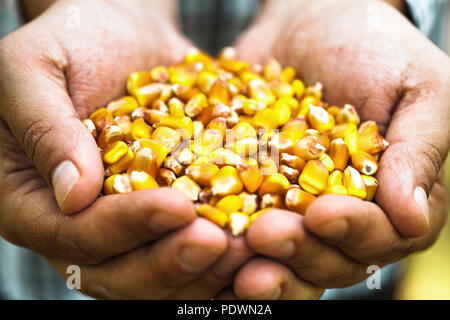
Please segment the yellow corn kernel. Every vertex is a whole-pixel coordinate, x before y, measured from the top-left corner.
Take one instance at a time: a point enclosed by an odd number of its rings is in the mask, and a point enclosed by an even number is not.
[[[247,158],[245,158],[244,161],[245,164],[253,166],[257,168],[259,168],[258,161],[256,159],[249,157]]]
[[[244,70],[238,73],[240,78],[244,84],[248,84],[251,81],[257,79],[261,80],[260,76],[256,73],[248,70]]]
[[[144,113],[144,120],[149,123],[152,124],[156,124],[160,122],[162,118],[169,116],[167,112],[151,109],[149,110],[145,110]]]
[[[206,129],[211,129],[219,131],[222,137],[222,139],[225,137],[227,128],[227,121],[225,118],[221,117],[217,117],[217,118],[212,119],[207,126]]]
[[[291,211],[296,212],[302,215],[305,215],[306,210],[309,206],[316,198],[315,196],[297,187],[298,188],[292,188],[288,190],[285,197],[285,201],[287,208]]]
[[[361,172],[366,175],[372,175],[376,173],[378,169],[378,163],[376,159],[374,157],[367,153],[363,151],[357,151],[351,155],[351,161],[354,167]]]
[[[223,198],[217,202],[215,206],[222,211],[228,214],[230,214],[234,212],[241,211],[241,210],[243,206],[243,200],[237,195],[230,195]]]
[[[171,98],[169,101],[169,112],[171,117],[183,117],[185,116],[184,107],[184,103],[180,100],[177,98]]]
[[[170,153],[174,150],[176,146],[178,146],[182,139],[182,137],[178,131],[168,127],[161,126],[161,127],[156,128],[151,137],[152,139],[160,144],[165,145],[167,148],[168,153]]]
[[[219,66],[223,69],[227,71],[235,73],[239,73],[241,71],[249,68],[249,63],[242,61],[233,59],[229,59],[221,58],[223,59],[219,59]]]
[[[109,145],[107,149],[105,151],[103,155],[103,160],[105,163],[112,164],[120,160],[127,152],[128,151],[128,147],[126,143],[122,141],[116,141]]]
[[[135,150],[135,155],[133,160],[127,169],[127,173],[131,173],[133,171],[144,171],[151,175],[151,176],[155,177],[157,172],[157,158],[154,152],[149,148],[139,148],[136,152]]]
[[[344,123],[336,125],[334,129],[332,131],[330,135],[331,139],[337,139],[339,138],[344,139],[349,135],[353,134],[357,134],[357,127],[355,123],[350,122],[348,123]]]
[[[201,189],[197,183],[188,177],[189,176],[184,175],[179,178],[172,183],[171,187],[183,193],[185,196],[194,201],[197,201]]]
[[[306,161],[301,158],[294,155],[291,155],[287,153],[282,153],[280,157],[280,163],[283,165],[290,166],[288,167],[298,170],[300,173],[306,165]]]
[[[269,85],[272,92],[277,98],[291,97],[294,95],[294,91],[291,85],[280,80],[273,80]]]
[[[195,62],[200,62],[203,64],[211,64],[213,63],[213,59],[211,56],[206,53],[195,47],[190,47],[187,51],[184,57],[183,63],[187,65],[187,64],[191,64]]]
[[[171,156],[168,156],[164,161],[164,167],[171,170],[175,173],[176,176],[180,176],[184,174],[185,170],[184,166],[179,163],[178,160]]]
[[[158,83],[152,83],[136,89],[135,88],[134,95],[135,97],[141,107],[146,107],[150,105],[157,99],[161,96],[162,93],[165,88],[165,85]]]
[[[267,107],[266,106],[265,104],[259,101],[252,99],[246,99],[243,103],[242,108],[243,112],[247,115],[251,116],[255,114],[259,111]]]
[[[293,153],[294,147],[294,140],[289,132],[280,132],[271,137],[269,142],[268,143],[271,153],[277,152],[278,154],[285,153]]]
[[[142,171],[132,171],[130,175],[130,180],[133,190],[140,190],[158,188],[159,186],[154,177],[153,177],[146,172]]]
[[[260,206],[261,209],[270,208],[278,208],[282,209],[285,207],[284,204],[283,199],[280,195],[276,194],[271,194],[267,193],[269,194],[265,194],[261,197]]]
[[[126,96],[119,99],[115,100],[111,102],[107,105],[107,109],[113,116],[130,115],[133,111],[134,110],[139,107],[139,106],[135,98],[131,96]]]
[[[94,124],[97,130],[97,131],[101,131],[103,129],[108,125],[112,125],[114,121],[113,117],[109,111],[105,108],[100,108],[92,113],[89,118]]]
[[[198,78],[198,86],[200,89],[204,94],[208,94],[212,86],[219,76],[215,73],[207,71],[203,71],[199,73]]]
[[[364,200],[367,195],[366,188],[364,183],[359,172],[357,170],[350,166],[348,166],[344,171],[344,177],[343,179],[345,188],[347,189],[348,195],[354,196]]]
[[[101,132],[97,140],[98,145],[101,149],[105,149],[110,144],[114,142],[123,140],[123,133],[120,127],[116,125],[107,125]]]
[[[170,86],[170,87],[175,96],[180,99],[184,102],[188,101],[198,93],[199,93],[199,90],[195,88],[192,88],[188,86],[179,84],[174,84]]]
[[[282,128],[281,132],[289,132],[293,138],[293,139],[298,140],[304,137],[305,133],[309,128],[305,118],[304,117],[300,117],[298,118],[292,119],[287,122]]]
[[[257,199],[257,195],[255,194],[250,194],[246,192],[241,192],[239,195],[242,201],[242,207],[240,210],[241,212],[246,214],[249,215],[253,214],[257,209],[258,205]]]
[[[172,152],[172,156],[178,160],[182,165],[188,165],[192,164],[195,160],[195,156],[190,149],[190,147],[186,145],[187,146],[183,147],[180,145]]]
[[[308,119],[312,128],[320,132],[321,133],[327,133],[332,131],[335,125],[335,122],[333,116],[328,113],[323,107],[316,107],[310,104],[309,108]]]
[[[275,161],[272,157],[265,155],[260,155],[258,161],[260,165],[260,171],[263,176],[267,177],[278,172],[278,166],[276,160]]]
[[[166,116],[168,117],[163,117],[159,123],[158,122],[157,127],[163,126],[171,128],[176,130],[180,132],[178,136],[181,134],[184,138],[189,139],[192,137],[193,131],[193,123],[190,117],[178,117]]]
[[[345,142],[340,138],[332,140],[332,141],[330,145],[329,154],[334,164],[334,168],[341,171],[345,169],[346,168],[349,156],[349,150]]]
[[[133,191],[131,184],[129,175],[127,174],[118,174],[120,175],[115,175],[112,186],[112,193],[117,194],[123,194],[128,193]]]
[[[115,174],[110,176],[104,181],[103,190],[103,192],[107,195],[115,194],[114,193],[114,189],[113,189],[115,178],[120,175],[119,174]]]
[[[205,95],[201,93],[199,93],[195,95],[186,103],[185,110],[187,116],[191,117],[194,117],[201,113],[203,109],[207,106],[207,99]]]
[[[228,81],[223,77],[219,76],[210,89],[209,93],[209,97],[208,101],[212,104],[217,103],[221,103],[227,105],[229,104],[230,98],[230,94],[229,90]]]
[[[329,171],[330,172],[332,172],[335,168],[333,161],[330,157],[330,156],[324,153],[322,153],[319,157],[318,159],[321,163],[325,165]]]
[[[343,187],[343,175],[342,171],[338,170],[333,170],[335,171],[331,172],[328,178],[328,185],[342,185]]]
[[[197,79],[197,74],[181,66],[172,66],[168,68],[169,74],[169,79],[170,83],[174,84],[185,85],[183,86],[191,87],[196,83]]]
[[[336,117],[336,121],[338,124],[345,123],[353,123],[357,125],[359,124],[360,120],[359,116],[354,106],[350,105],[351,104],[346,104],[340,111],[337,115]]]
[[[265,105],[269,105],[275,102],[276,97],[275,96],[264,81],[260,79],[254,79],[248,82],[248,89],[249,97],[252,99],[256,100],[265,104]]]
[[[304,95],[306,89],[304,84],[301,80],[297,79],[295,79],[294,81],[293,79],[292,85],[293,91],[294,89],[295,96],[298,100],[302,99]]]
[[[254,116],[251,123],[255,129],[260,129],[267,130],[276,129],[278,126],[278,117],[275,111],[269,108],[267,108],[257,112]]]
[[[378,185],[378,183],[377,179],[371,176],[363,175],[361,175],[361,177],[363,181],[366,188],[366,195],[365,200],[370,201],[372,201],[376,193]]]
[[[140,139],[139,141],[138,139],[139,146],[143,147],[144,148],[149,148],[154,152],[156,156],[157,165],[158,169],[162,164],[164,160],[167,156],[169,152],[167,146],[161,142],[155,140],[149,139]]]
[[[272,109],[276,112],[278,121],[278,125],[283,125],[287,123],[291,117],[291,107],[283,100],[279,100],[270,108]]]
[[[253,193],[254,192],[260,187],[263,182],[263,177],[260,170],[259,170],[257,166],[246,164],[242,164],[237,166],[237,169],[239,176],[243,183],[245,188],[249,193]]]
[[[366,121],[360,124],[358,131],[360,133],[370,133],[374,132],[378,134],[379,134],[379,129],[375,121],[369,120],[370,121]]]
[[[202,112],[197,116],[195,120],[197,121],[201,121],[205,127],[212,119],[219,117],[223,117],[228,119],[229,116],[232,115],[232,111],[230,107],[224,104],[220,103],[215,103],[217,104],[211,104],[204,108]]]
[[[240,156],[229,150],[224,148],[219,148],[211,153],[210,157],[209,162],[215,164],[219,166],[231,166],[236,167],[241,164],[243,163],[242,159]]]
[[[139,72],[134,72],[129,75],[127,82],[127,89],[128,93],[134,95],[137,89],[146,85],[150,83],[151,81],[151,77],[150,72],[146,71],[137,71]]]
[[[94,138],[95,140],[97,137],[97,131],[94,122],[90,119],[86,119],[82,120],[82,122],[89,131]]]
[[[293,97],[285,97],[278,99],[276,103],[282,103],[288,105],[290,109],[290,117],[292,118],[296,116],[298,114],[299,110],[299,104],[298,100]]]
[[[202,135],[204,130],[204,126],[202,122],[198,121],[194,121],[193,124],[193,134],[192,138],[195,140],[201,138]]]
[[[244,122],[240,122],[237,124],[232,128],[233,132],[233,138],[237,141],[242,140],[248,138],[252,138],[257,139],[257,133],[255,129],[248,123]]]
[[[228,215],[220,210],[208,204],[201,204],[196,206],[196,211],[199,216],[202,216],[222,227],[226,226],[228,222]]]
[[[148,139],[151,138],[152,132],[153,131],[152,127],[147,124],[143,119],[138,119],[134,121],[133,120],[131,127],[131,134],[134,140],[144,139]]]
[[[133,142],[133,138],[131,132],[131,127],[132,123],[130,120],[129,116],[125,116],[127,115],[123,116],[119,116],[114,118],[115,124],[120,127],[120,128],[122,132],[124,141],[129,142]]]
[[[318,82],[313,85],[307,87],[305,93],[306,97],[307,96],[315,97],[319,102],[322,98],[322,91],[323,87],[322,83]]]
[[[300,109],[298,115],[297,113],[297,117],[306,116],[308,115],[310,109],[310,105],[316,105],[318,101],[318,99],[312,96],[305,96],[300,102]]]
[[[211,188],[213,195],[218,196],[226,196],[232,194],[237,194],[241,192],[243,188],[242,182],[238,175],[237,170],[233,167],[229,166],[225,166],[221,168],[214,178],[211,180],[211,184],[212,188]]]
[[[330,185],[326,187],[319,195],[320,196],[327,194],[334,194],[343,195],[347,195],[348,193],[346,189],[343,185]]]
[[[229,220],[228,224],[230,229],[233,236],[237,236],[240,234],[244,233],[245,231],[248,227],[250,223],[250,218],[245,214],[238,212],[234,212],[229,215]]]
[[[315,160],[308,161],[299,178],[299,185],[305,190],[310,193],[315,195],[319,194],[323,190],[324,190],[327,184],[329,173],[328,169],[320,161]]]
[[[373,155],[386,149],[389,144],[382,136],[375,132],[370,132],[372,133],[360,133],[357,137],[357,144],[356,149],[370,154]]]
[[[128,149],[127,153],[121,158],[116,162],[110,165],[109,168],[111,174],[116,174],[121,173],[127,170],[127,169],[132,162],[134,158],[134,152],[130,149]]]
[[[156,82],[165,83],[169,80],[169,73],[168,69],[164,66],[157,66],[153,68],[152,68],[150,72],[151,79]]]
[[[346,135],[344,139],[344,141],[348,148],[349,152],[350,156],[351,155],[358,150],[359,135],[357,131],[356,132],[352,132]]]
[[[254,138],[246,138],[227,145],[226,148],[231,150],[238,155],[242,157],[247,157],[256,154],[258,151],[258,140]]]
[[[291,83],[294,79],[296,75],[296,72],[294,68],[289,66],[283,69],[280,76],[281,80],[287,83]]]
[[[290,184],[289,180],[282,174],[278,173],[274,173],[276,174],[271,175],[264,180],[259,189],[259,195],[263,195],[267,193],[274,194],[284,195],[289,188]]]
[[[162,186],[171,186],[173,183],[177,178],[175,174],[172,170],[163,168],[162,168],[158,170],[157,178],[156,178],[158,183]]]
[[[213,164],[207,164],[209,163],[205,164],[192,164],[188,167],[186,169],[186,175],[188,176],[194,180],[198,183],[203,186],[210,186],[211,182],[211,179],[218,173],[219,169],[217,165]]]
[[[166,102],[160,99],[156,99],[152,104],[152,110],[155,110],[163,112],[167,114],[169,113],[169,108],[166,103]],[[146,111],[145,109],[144,112]]]
[[[192,145],[192,151],[196,154],[202,156],[207,156],[211,154],[215,150],[221,147],[223,143],[223,136],[219,130],[212,129],[208,129],[203,132],[201,139],[194,140],[194,142]]]
[[[320,154],[322,154],[326,149],[322,144],[320,139],[314,136],[306,136],[296,143],[294,147],[294,154],[299,157],[306,161],[315,159],[319,158]]]
[[[263,68],[263,75],[266,80],[269,81],[276,79],[277,79],[281,76],[282,68],[280,64],[277,60],[273,59],[269,59]]]

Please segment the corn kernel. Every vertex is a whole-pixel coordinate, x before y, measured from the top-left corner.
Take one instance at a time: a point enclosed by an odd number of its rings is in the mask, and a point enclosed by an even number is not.
[[[291,108],[285,101],[280,99],[276,102],[275,103],[271,108],[276,112],[278,121],[278,125],[283,125],[287,123],[291,117]]]
[[[193,164],[186,168],[186,175],[193,179],[194,180],[198,183],[203,186],[210,186],[211,182],[211,179],[218,173],[219,169],[217,165],[213,164]]]
[[[263,103],[259,101],[252,99],[246,99],[243,103],[242,108],[243,112],[247,115],[251,116],[257,113],[257,112],[266,108],[266,105]]]
[[[371,176],[363,175],[361,175],[361,177],[365,185],[367,194],[366,195],[365,200],[370,201],[373,199],[376,193],[378,187],[378,183],[377,179]]]
[[[344,185],[349,195],[357,197],[364,200],[367,194],[365,185],[361,177],[361,176],[357,170],[349,166],[344,170]]]
[[[260,79],[254,79],[248,82],[248,90],[249,96],[250,98],[258,101],[265,104],[265,105],[269,105],[275,102],[275,96],[264,81]]]
[[[183,135],[182,136],[187,139],[191,138],[191,137],[193,133],[193,125],[192,120],[188,117],[178,117],[166,116],[168,117],[163,117],[159,123],[158,122],[157,127],[165,126],[176,130],[180,133],[177,136]]]
[[[319,195],[319,196],[327,194],[331,194],[346,195],[348,194],[346,188],[342,185],[328,185]]]
[[[89,118],[94,124],[97,130],[97,131],[101,131],[103,129],[108,125],[112,125],[114,121],[113,117],[109,111],[105,108],[100,108],[91,114]]]
[[[309,206],[316,198],[315,196],[299,188],[292,188],[287,191],[285,198],[286,205],[289,210],[304,215],[306,210]]]
[[[225,166],[219,170],[219,171],[211,181],[212,191],[213,195],[222,196],[226,196],[232,194],[237,194],[241,192],[243,188],[242,182],[238,175],[237,170],[233,167],[229,166]]]
[[[150,75],[151,79],[152,80],[156,82],[165,83],[169,80],[169,73],[168,69],[164,66],[156,66],[150,71]]]
[[[263,68],[263,75],[265,79],[269,81],[272,80],[277,79],[281,76],[282,68],[280,64],[277,60],[273,59],[269,59]]]
[[[134,152],[130,149],[128,149],[126,154],[120,158],[117,162],[114,163],[109,166],[109,169],[112,174],[116,174],[121,173],[127,170],[128,166],[131,164],[134,159]]]
[[[155,141],[157,140],[147,139],[141,139],[139,140],[138,141],[140,146],[144,148],[149,148],[154,152],[156,156],[157,166],[160,167],[169,152],[167,146],[161,142]]]
[[[136,151],[134,158],[127,170],[127,173],[130,173],[134,171],[144,171],[154,177],[156,176],[157,168],[157,158],[154,152],[149,148],[144,147]]]
[[[250,194],[246,192],[241,192],[239,195],[242,201],[242,207],[240,210],[241,212],[246,214],[249,215],[253,214],[257,209],[258,205],[257,199],[257,195],[253,194]]]
[[[319,157],[318,159],[321,163],[325,165],[329,171],[330,172],[332,172],[335,168],[334,163],[330,156],[324,153],[322,153]]]
[[[184,117],[185,115],[184,108],[184,104],[180,99],[176,98],[171,98],[169,101],[169,112],[171,117]]]
[[[240,234],[244,233],[245,231],[248,227],[250,223],[250,218],[245,214],[238,212],[234,212],[229,215],[229,220],[228,224],[230,229],[233,236],[237,236]]]
[[[139,106],[135,98],[131,96],[126,96],[119,99],[115,100],[111,102],[107,105],[107,110],[114,116],[130,115],[135,109],[139,107]]]
[[[346,104],[340,111],[337,115],[336,117],[336,121],[338,124],[345,123],[353,123],[357,125],[359,124],[360,120],[359,116],[356,111],[355,107],[349,104]]]
[[[294,155],[291,155],[287,153],[282,153],[280,157],[280,163],[296,170],[300,172],[302,171],[306,164],[306,161],[301,158]]]
[[[243,163],[242,159],[240,156],[229,150],[224,148],[219,148],[211,153],[209,162],[215,164],[219,166],[231,166],[236,167],[241,164]]]
[[[195,95],[187,102],[185,109],[186,114],[190,117],[194,117],[201,113],[203,109],[207,106],[207,99],[205,95],[201,93],[199,93]]]
[[[171,153],[181,141],[182,137],[178,131],[168,127],[159,127],[157,128],[156,128],[151,137],[152,139],[160,144],[165,145],[167,148],[168,153]]]
[[[301,80],[297,79],[295,79],[294,81],[293,79],[292,85],[295,95],[295,97],[299,100],[303,98],[306,89],[304,84]]]
[[[164,161],[164,167],[171,170],[175,173],[176,176],[180,176],[184,174],[185,170],[185,167],[179,163],[177,159],[171,156],[168,156]]]
[[[304,117],[300,117],[298,118],[292,119],[287,122],[282,128],[281,132],[289,132],[293,138],[293,139],[298,140],[304,137],[305,133],[309,128],[309,127]]]
[[[306,136],[296,143],[294,147],[294,154],[299,157],[306,161],[311,160],[317,159],[326,149],[322,144],[319,138],[312,136]]]
[[[187,176],[182,176],[173,182],[171,186],[172,188],[176,189],[184,194],[185,196],[194,201],[197,201],[201,189],[200,188],[198,184]]]
[[[299,178],[299,185],[305,190],[310,193],[315,195],[319,194],[323,190],[324,190],[327,184],[329,173],[328,169],[320,161],[315,160],[308,161]]]
[[[329,155],[331,158],[334,164],[334,168],[338,170],[344,170],[347,165],[348,160],[349,156],[349,150],[345,142],[340,137],[339,139],[335,139],[331,142],[329,151]]]
[[[327,112],[324,108],[320,107],[316,107],[310,104],[309,109],[308,118],[312,128],[317,130],[322,133],[326,132],[330,132],[334,129],[335,124],[333,116],[328,113]]]
[[[275,111],[271,109],[267,108],[257,112],[254,116],[252,120],[252,124],[254,128],[259,129],[263,129],[268,130],[277,128],[279,124],[278,121],[278,117]]]
[[[109,145],[107,149],[105,151],[103,155],[103,160],[105,163],[112,164],[120,160],[127,152],[128,151],[128,147],[126,143],[122,141],[116,141]]]
[[[266,193],[268,194],[265,194],[261,197],[260,206],[261,209],[270,208],[277,208],[282,209],[285,207],[284,204],[283,199],[280,195],[276,194],[272,194]]]
[[[228,214],[239,211],[242,209],[243,205],[243,200],[237,195],[230,195],[223,198],[217,202],[215,206],[219,209]]]
[[[123,134],[122,130],[119,126],[115,125],[107,125],[101,132],[97,140],[98,145],[101,149],[105,149],[110,144],[114,142],[123,140]]]
[[[158,188],[159,186],[155,179],[150,175],[146,172],[142,171],[132,171],[130,175],[130,180],[133,190],[140,190]]]
[[[208,204],[201,204],[195,207],[198,215],[202,216],[222,227],[226,226],[228,222],[228,215],[220,210]]]
[[[86,119],[82,120],[82,122],[89,131],[94,138],[95,140],[97,137],[97,131],[94,122],[90,119]]]
[[[150,72],[146,71],[137,71],[139,72],[134,72],[129,75],[127,82],[127,89],[128,93],[134,95],[137,89],[146,85],[150,83],[151,81],[151,77]]]
[[[281,80],[287,83],[291,83],[294,79],[296,75],[296,73],[295,69],[289,66],[283,69],[281,73]]]
[[[282,174],[278,173],[275,173],[266,178],[259,188],[259,195],[263,195],[267,193],[274,194],[284,195],[289,188],[290,184],[289,180]]]
[[[379,129],[375,121],[369,120],[370,121],[366,121],[360,124],[358,131],[360,133],[367,133],[369,134],[373,132],[379,134]]]
[[[141,107],[146,107],[152,104],[155,100],[159,98],[165,88],[165,85],[158,83],[152,83],[136,89],[135,88],[134,95],[135,97]]]
[[[230,95],[229,88],[227,80],[223,77],[218,77],[218,78],[211,87],[209,91],[209,97],[208,101],[212,104],[217,103],[221,103],[227,105],[229,104],[230,99]]]
[[[133,121],[131,125],[131,134],[134,140],[144,139],[148,139],[151,138],[152,132],[153,130],[151,126],[147,125],[145,121],[142,119],[138,119],[134,121]]]
[[[378,169],[378,163],[374,157],[367,153],[363,151],[357,151],[351,155],[351,161],[354,167],[361,172],[366,175],[372,175],[376,173]]]
[[[177,178],[175,174],[172,170],[164,168],[162,168],[158,170],[157,181],[161,186],[171,186],[173,183]]]
[[[386,148],[389,144],[384,138],[377,133],[376,132],[373,132],[369,133],[361,133],[357,136],[356,149],[362,151],[363,151],[372,155],[382,151],[386,149]]]
[[[343,187],[343,175],[342,171],[338,170],[333,170],[335,171],[331,172],[328,178],[328,185],[342,185]]]

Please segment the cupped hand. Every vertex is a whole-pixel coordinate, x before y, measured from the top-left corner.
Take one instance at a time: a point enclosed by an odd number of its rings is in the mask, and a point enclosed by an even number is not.
[[[176,30],[173,3],[169,1],[59,1],[38,18],[0,41],[0,114],[1,118],[0,129],[1,178],[0,183],[0,234],[7,240],[42,254],[67,278],[66,270],[69,265],[78,264],[81,269],[81,291],[96,298],[210,298],[231,282],[231,274],[250,253],[241,239],[229,241],[225,232],[208,221],[196,218],[192,203],[180,193],[172,189],[144,190],[125,195],[114,195],[97,198],[102,186],[104,170],[96,142],[80,121],[97,108],[124,94],[126,77],[133,71],[147,69],[159,64],[167,65],[181,58],[190,44]]]
[[[424,249],[433,243],[445,222],[448,202],[443,180],[442,166],[450,145],[450,59],[428,40],[402,14],[380,1],[327,1],[269,1],[254,25],[236,43],[241,58],[261,62],[270,57],[275,57],[283,64],[295,67],[299,75],[308,85],[320,80],[324,86],[324,100],[335,105],[354,104],[363,120],[375,120],[390,144],[380,159],[380,168],[377,174],[379,185],[374,204],[354,198],[334,195],[320,197],[308,209],[304,217],[285,211],[266,212],[248,230],[248,242],[252,250],[289,266],[297,277],[323,288],[347,286],[367,278],[366,267],[371,264],[382,266]],[[235,291],[240,297],[251,298],[256,296],[235,282]],[[238,274],[236,280],[244,279]]]

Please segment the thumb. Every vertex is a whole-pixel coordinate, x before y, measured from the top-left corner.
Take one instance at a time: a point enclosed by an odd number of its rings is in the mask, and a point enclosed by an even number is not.
[[[90,204],[98,195],[102,187],[103,175],[103,166],[96,143],[90,132],[86,129],[80,120],[73,106],[62,79],[47,71],[35,68],[26,72],[16,72],[23,69],[23,65],[22,66],[5,67],[5,72],[0,80],[0,93],[1,115],[41,175],[53,189],[56,200],[62,212],[71,213],[81,210]]]
[[[379,180],[379,189],[376,196],[376,201],[387,213],[397,230],[405,237],[418,237],[423,235],[428,231],[429,223],[428,196],[437,178],[440,169],[449,151],[450,139],[450,128],[449,124],[450,114],[450,100],[444,88],[425,95],[417,89],[407,92],[404,96],[393,116],[386,137],[391,144],[387,149],[380,160],[380,169],[377,176]]]

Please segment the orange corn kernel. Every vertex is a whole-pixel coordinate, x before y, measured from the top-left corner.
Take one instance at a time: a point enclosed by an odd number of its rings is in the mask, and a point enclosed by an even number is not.
[[[361,172],[366,175],[372,175],[376,173],[378,169],[378,163],[376,159],[374,157],[367,153],[363,151],[357,151],[351,155],[351,161],[354,167]]]
[[[177,178],[175,174],[172,170],[164,168],[162,168],[158,170],[157,178],[156,178],[159,185],[164,186],[171,186],[173,183]]]
[[[282,68],[280,64],[277,60],[273,59],[269,59],[263,68],[263,75],[265,79],[269,81],[277,79],[281,78],[280,77],[282,72]]]
[[[200,93],[199,93],[195,95],[186,103],[185,110],[187,116],[192,117],[194,117],[201,113],[203,109],[207,106],[207,98],[204,94]]]
[[[370,132],[372,133],[360,133],[357,137],[357,144],[356,149],[370,154],[373,155],[386,149],[389,144],[382,136],[375,132]]]
[[[338,124],[345,123],[353,123],[357,125],[359,124],[360,120],[359,116],[354,106],[350,105],[351,104],[346,104],[340,111],[337,115],[336,117],[336,121]]]
[[[155,140],[149,139],[141,139],[136,142],[137,144],[136,146],[138,150],[140,147],[145,148],[150,148],[155,154],[156,155],[157,167],[161,167],[162,164],[164,160],[167,156],[168,154],[168,150],[167,146],[162,143]]]
[[[304,215],[306,210],[309,206],[316,198],[315,196],[299,188],[292,188],[287,191],[285,198],[286,205],[288,209],[299,214]]]
[[[112,125],[114,121],[113,117],[109,111],[105,108],[100,108],[92,113],[89,118],[94,124],[98,132],[99,131],[103,130],[107,125]]]
[[[211,184],[212,188],[211,188],[213,195],[222,196],[226,196],[232,194],[237,194],[241,192],[243,188],[242,182],[238,175],[237,170],[233,167],[229,166],[225,166],[221,168],[214,178],[211,180]]]
[[[322,144],[320,139],[314,136],[306,136],[296,143],[294,147],[294,154],[299,157],[306,161],[315,159],[319,158],[320,154],[322,154],[326,149]]]
[[[237,170],[246,190],[250,193],[254,192],[260,187],[263,182],[263,177],[260,170],[256,167],[252,165],[244,164],[242,164],[237,166]]]
[[[199,216],[202,216],[222,227],[226,226],[228,222],[228,215],[220,210],[208,204],[201,204],[196,206],[196,211]]]
[[[157,172],[157,158],[154,152],[149,148],[141,148],[135,152],[135,155],[133,160],[128,168],[127,173],[131,173],[133,171],[144,171],[151,175],[151,176],[155,177]]]
[[[271,109],[267,108],[257,112],[254,116],[251,123],[255,129],[259,129],[268,130],[274,129],[278,127],[278,117],[275,111]]]
[[[284,202],[282,196],[281,196],[277,194],[264,194],[261,198],[260,204],[260,208],[262,209],[269,208],[277,208],[282,209],[285,207]]]
[[[379,129],[375,121],[369,120],[370,121],[366,121],[360,124],[358,131],[360,133],[365,133],[369,134],[374,132],[378,134],[379,134]]]
[[[97,140],[97,143],[100,148],[103,149],[107,148],[108,145],[114,142],[123,140],[123,134],[122,130],[119,126],[115,125],[107,125],[101,132]]]
[[[278,173],[274,173],[276,174],[271,175],[264,180],[259,189],[259,195],[263,195],[267,193],[274,194],[284,195],[289,188],[290,184],[289,180],[282,174]]]
[[[169,101],[169,112],[171,117],[184,117],[185,115],[184,108],[184,104],[180,99],[176,98],[171,98]]]
[[[212,178],[218,173],[219,169],[217,165],[213,164],[193,164],[186,168],[186,175],[193,179],[194,180],[198,183],[203,186],[210,186]]]
[[[180,176],[184,174],[185,170],[185,167],[179,163],[177,159],[171,156],[168,156],[164,161],[164,167],[171,170],[175,173],[176,176]]]
[[[135,88],[134,95],[135,97],[141,107],[146,107],[152,104],[155,100],[159,98],[165,89],[165,85],[158,83],[152,83],[136,89]]]
[[[335,122],[333,116],[328,113],[323,107],[316,107],[310,104],[309,108],[308,119],[310,123],[312,128],[322,133],[327,132],[327,133],[332,131],[335,125]]]
[[[290,167],[291,168],[298,170],[299,172],[302,171],[306,164],[306,161],[301,158],[294,155],[291,155],[287,153],[282,153],[280,157],[280,162],[282,165],[286,165]]]
[[[114,116],[130,115],[135,109],[139,107],[139,106],[135,98],[131,96],[126,96],[119,99],[115,100],[111,102],[107,105],[107,110]]]
[[[229,104],[230,99],[230,95],[229,88],[227,80],[223,77],[218,76],[218,78],[211,87],[209,91],[209,97],[208,101],[212,104],[217,103],[221,103],[227,105]]]

